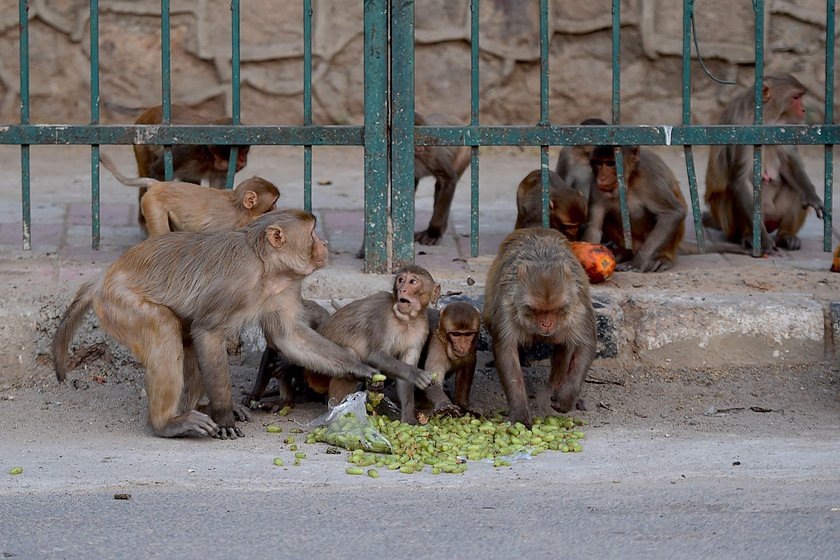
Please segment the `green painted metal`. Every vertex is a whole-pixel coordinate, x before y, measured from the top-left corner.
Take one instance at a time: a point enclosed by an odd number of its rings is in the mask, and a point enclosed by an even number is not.
[[[682,96],[683,102],[682,121],[683,125],[690,125],[691,119],[691,48],[692,20],[694,8],[694,0],[684,0],[683,13],[683,79]],[[684,153],[694,225],[696,239],[699,252],[705,253],[705,243],[695,169],[693,150],[691,145],[685,145]]]
[[[28,0],[19,0],[19,43],[20,75],[20,120],[23,125],[28,125],[30,118],[29,62]],[[31,250],[31,203],[30,148],[29,143],[21,143],[21,176],[22,198],[22,250]]]
[[[231,0],[231,28],[232,44],[231,59],[232,65],[231,82],[232,124],[234,127],[239,125],[241,112],[240,99],[240,0]],[[226,188],[230,190],[233,186],[238,156],[238,146],[232,146],[230,152],[228,163],[228,168],[226,178]]]
[[[548,0],[540,0],[540,11],[539,15],[540,25],[540,126],[550,126],[549,111],[549,63]],[[549,158],[549,145],[541,145],[540,149],[541,199],[541,219],[543,227],[549,227]]]
[[[480,76],[479,71],[480,50],[479,45],[479,26],[480,0],[470,0],[471,18],[471,87],[470,110],[470,127],[479,127]],[[470,251],[473,258],[478,256],[479,244],[479,146],[471,146],[470,174],[471,178],[470,185],[471,198],[470,221]]]
[[[99,125],[100,115],[99,72],[99,47],[98,43],[99,33],[99,4],[98,0],[90,0],[90,65],[91,85],[90,92],[91,114],[90,125]],[[97,250],[100,244],[100,228],[101,224],[100,203],[100,147],[96,144],[91,144],[91,223],[92,249]]]
[[[303,126],[310,126],[312,122],[312,19],[312,9],[311,0],[304,0],[303,7],[304,49],[304,59],[303,78],[304,82],[303,97]],[[304,145],[304,209],[308,212],[312,212],[312,145]]]
[[[391,110],[391,210],[393,251],[391,267],[396,269],[414,262],[414,227],[415,219],[414,196],[414,144],[413,140],[414,112],[414,0],[392,0],[390,5],[391,27]]]
[[[365,272],[385,273],[389,270],[387,245],[388,239],[388,210],[387,187],[389,181],[388,102],[388,0],[364,0],[364,77],[365,89],[364,94],[365,116],[364,134],[365,196],[365,222],[364,226]]]
[[[620,69],[621,65],[620,46],[620,0],[613,0],[612,7],[612,91],[612,125],[620,124]],[[620,146],[615,146],[614,150],[619,196],[619,202],[622,221],[622,226],[625,248],[632,250],[632,237],[627,200],[627,190],[624,171],[623,152]]]
[[[764,57],[763,46],[764,24],[764,0],[752,0],[755,13],[755,80],[754,125],[761,125],[763,121],[763,87]],[[752,255],[758,257],[762,255],[761,237],[762,215],[761,199],[762,191],[762,146],[756,145],[753,152],[753,218]]]
[[[161,80],[162,102],[162,116],[161,123],[166,125],[171,123],[171,53],[170,28],[170,5],[169,0],[161,0]],[[171,145],[164,145],[164,177],[167,181],[172,180],[174,174],[172,156]]]
[[[827,0],[825,72],[825,116],[824,123],[831,124],[834,119],[833,113],[834,91],[834,70],[836,42],[828,39],[835,37],[835,29],[836,5],[835,0]],[[824,227],[824,236],[823,243],[824,251],[832,251],[833,209],[833,145],[827,143],[824,148],[825,161],[824,176],[824,213],[823,217]]]

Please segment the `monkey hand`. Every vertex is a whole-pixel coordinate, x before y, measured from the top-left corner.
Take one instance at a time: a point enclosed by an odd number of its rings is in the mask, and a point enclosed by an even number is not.
[[[418,369],[414,379],[414,385],[419,389],[425,389],[432,383],[434,375],[433,373],[423,370]]]
[[[234,418],[239,421],[251,421],[252,418],[248,407],[238,403],[234,403],[233,410]]]
[[[434,408],[430,414],[430,416],[450,417],[459,418],[464,415],[464,411],[459,406],[452,403],[441,403]]]
[[[808,195],[803,195],[803,208],[807,208],[810,207],[814,208],[816,215],[819,219],[823,219],[824,207],[822,202],[815,194],[814,196]]]
[[[616,270],[621,271],[655,272],[662,272],[672,268],[673,262],[667,259],[658,259],[654,258],[650,259],[644,259],[638,255],[631,260],[621,263],[617,265]]]
[[[380,373],[379,371],[359,361],[349,372],[353,375],[358,379],[363,380],[369,380],[375,375]]]
[[[227,427],[222,427],[220,426],[215,434],[212,436],[217,439],[221,439],[225,440],[230,439],[236,439],[240,437],[244,437],[242,430],[235,426]]]

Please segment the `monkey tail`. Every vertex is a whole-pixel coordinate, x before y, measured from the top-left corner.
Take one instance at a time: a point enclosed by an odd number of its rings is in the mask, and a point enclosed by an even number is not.
[[[116,165],[106,153],[100,151],[100,160],[103,166],[110,171],[113,176],[121,183],[126,186],[133,187],[149,187],[158,182],[158,181],[152,178],[142,177],[130,178],[125,176],[117,169]]]
[[[80,288],[61,320],[52,342],[53,361],[57,379],[61,382],[65,381],[68,368],[68,349],[74,334],[84,318],[86,312],[92,305],[95,281],[90,281]]]

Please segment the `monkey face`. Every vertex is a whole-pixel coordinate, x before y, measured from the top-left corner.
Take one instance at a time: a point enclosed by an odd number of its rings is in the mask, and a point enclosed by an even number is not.
[[[394,287],[395,297],[395,307],[398,312],[404,316],[415,317],[426,306],[422,304],[420,296],[424,294],[424,284],[423,280],[413,273],[403,272],[396,276]]]
[[[446,331],[447,355],[450,360],[456,360],[465,358],[474,352],[477,335],[475,331]]]
[[[597,158],[593,157],[590,161],[590,163],[597,187],[600,191],[608,194],[615,192],[618,186],[617,181],[615,158]]]

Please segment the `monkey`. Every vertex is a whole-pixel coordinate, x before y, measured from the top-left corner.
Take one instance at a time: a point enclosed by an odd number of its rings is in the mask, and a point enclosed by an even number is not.
[[[581,192],[569,188],[561,177],[553,171],[548,171],[549,177],[549,226],[563,233],[570,241],[576,240],[582,225],[585,223],[587,214],[587,201]],[[542,227],[542,194],[541,171],[537,169],[529,173],[518,185],[516,198],[517,206],[517,218],[514,229],[519,229],[527,227]]]
[[[466,146],[415,146],[414,167],[414,189],[416,194],[420,179],[429,176],[435,177],[433,211],[427,229],[414,233],[415,242],[425,245],[438,245],[447,228],[451,206],[457,184],[470,162],[470,148]],[[456,126],[464,124],[453,116],[441,114],[432,114],[425,116],[415,112],[415,126]],[[357,258],[365,258],[364,242],[356,255]]]
[[[565,146],[560,151],[555,171],[565,182],[569,187],[582,193],[585,199],[588,200],[590,185],[592,181],[592,172],[590,164],[591,155],[594,147],[587,145]],[[579,122],[581,126],[605,126],[609,124],[599,118],[589,118]]]
[[[325,394],[328,390],[330,376],[322,376],[315,379],[312,373],[305,370],[300,366],[289,361],[285,356],[281,355],[275,347],[267,345],[263,353],[253,389],[243,400],[243,404],[253,409],[260,408],[268,408],[270,413],[274,413],[286,406],[293,407],[295,403],[293,382],[300,386],[310,386],[316,393]],[[303,300],[303,304],[306,321],[310,328],[317,331],[330,317],[330,312],[313,300]],[[278,387],[275,394],[268,395],[267,388],[272,378],[277,379]]]
[[[482,318],[491,336],[491,347],[497,372],[509,406],[510,420],[530,427],[532,423],[518,349],[540,341],[552,346],[551,369],[546,388],[541,394],[550,393],[550,406],[555,410],[564,413],[574,408],[585,409],[585,404],[579,398],[583,382],[596,353],[596,326],[587,277],[582,267],[571,251],[568,240],[558,231],[546,228],[526,228],[515,230],[504,239],[487,274]]]
[[[454,403],[462,413],[469,410],[469,399],[476,366],[476,351],[481,320],[479,311],[471,304],[461,301],[457,301],[448,304],[439,312],[429,309],[429,334],[418,365],[423,369],[438,374],[439,378],[425,389],[425,396],[432,402],[433,412],[446,411],[452,403],[443,389],[444,377],[448,374],[455,374]]]
[[[231,151],[231,145],[174,145],[172,149],[173,179],[200,185],[206,179],[210,187],[221,189],[225,187]],[[165,180],[163,147],[159,145],[134,144],[133,148],[139,177],[148,177],[161,181]],[[171,124],[220,125],[229,125],[233,120],[229,117],[212,119],[186,106],[180,105],[171,105]],[[163,115],[162,105],[147,108],[136,120],[135,124],[148,125],[161,123]],[[250,145],[238,146],[236,165],[236,172],[240,171],[246,166]],[[138,206],[146,192],[146,187],[142,186],[138,192]],[[138,223],[144,228],[145,220],[142,211],[138,211]]]
[[[613,244],[619,271],[661,272],[671,269],[676,261],[676,251],[684,236],[687,204],[680,190],[679,182],[673,172],[657,154],[632,145],[622,148],[625,181],[633,247],[631,251],[624,250],[624,238],[620,208],[614,149],[610,146],[599,146],[593,149],[591,164],[593,179],[589,202],[589,212],[582,240],[589,243],[600,243],[604,240]]]
[[[319,329],[320,334],[339,345],[352,349],[361,361],[379,370],[385,375],[396,380],[398,397],[401,404],[401,421],[416,424],[414,387],[425,390],[432,381],[432,373],[417,367],[419,359],[429,331],[427,307],[438,300],[440,288],[426,269],[416,265],[408,265],[395,272],[392,291],[381,291],[364,298],[351,302],[337,310]],[[352,378],[334,376],[330,381],[328,396],[331,403],[336,403],[357,389],[358,381]]]
[[[761,197],[762,219],[760,236],[762,254],[778,249],[797,250],[802,246],[797,234],[806,220],[809,207],[813,207],[818,218],[823,219],[824,206],[807,174],[796,146],[766,145],[762,151],[762,186]],[[721,230],[728,240],[751,248],[753,235],[753,147],[742,145],[713,145],[710,149],[706,175],[706,187],[704,198],[709,210],[703,217],[704,225]],[[764,123],[769,124],[803,124],[805,120],[804,96],[806,92],[805,86],[791,74],[775,74],[764,77],[762,93]],[[755,103],[753,91],[745,91],[726,105],[719,119],[719,124],[753,124]],[[776,231],[775,240],[769,235]]]
[[[250,323],[259,322],[267,341],[292,361],[328,374],[369,378],[377,371],[361,362],[351,352],[328,341],[308,326],[300,293],[303,278],[326,264],[328,250],[315,231],[316,221],[314,215],[298,210],[281,210],[264,214],[240,230],[208,233],[176,232],[152,237],[127,250],[102,275],[82,285],[61,320],[52,342],[53,363],[59,383],[66,379],[68,367],[68,347],[87,310],[92,307],[107,334],[128,347],[146,370],[145,387],[148,395],[150,424],[157,436],[209,435],[222,439],[233,439],[244,435],[234,420],[248,420],[248,411],[232,402],[230,377],[224,337]],[[207,406],[197,406],[203,392],[209,399]]]
[[[150,237],[173,231],[220,231],[240,228],[259,216],[274,209],[280,194],[276,186],[265,179],[254,177],[242,181],[231,191],[222,191],[184,182],[164,182],[145,177],[129,178],[121,174],[112,160],[103,152],[100,156],[101,162],[122,184],[132,187],[147,187],[148,191],[140,202],[141,212],[146,221],[146,227]]]

